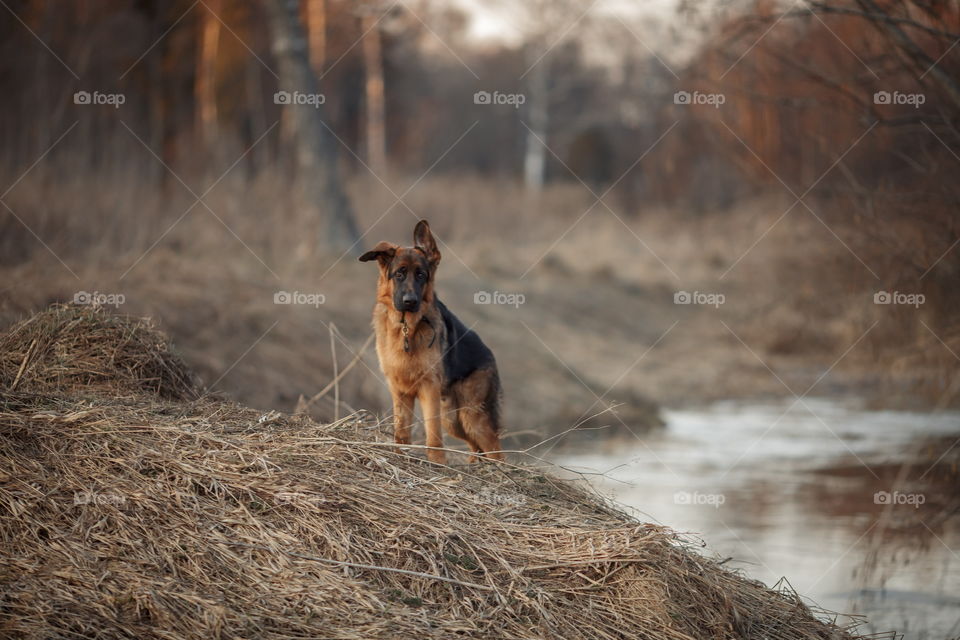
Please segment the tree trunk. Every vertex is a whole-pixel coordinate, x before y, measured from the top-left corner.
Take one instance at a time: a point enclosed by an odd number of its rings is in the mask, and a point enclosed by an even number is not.
[[[310,64],[318,77],[322,75],[325,62],[326,40],[326,0],[305,0],[306,18],[309,47]]]
[[[258,133],[264,131],[269,127],[269,123],[263,101],[264,96],[262,79],[263,67],[258,61],[250,59],[245,66],[245,80],[247,108],[247,116],[249,120],[249,136],[245,139],[252,143]],[[267,145],[257,145],[251,153],[252,162],[247,164],[253,168],[260,167],[267,163],[266,159],[268,154]]]
[[[376,26],[378,18],[373,12],[365,13],[362,19],[362,28],[365,33],[363,44],[363,51],[365,71],[365,85],[366,155],[371,171],[380,176],[386,168],[385,115],[384,80],[380,30]]]
[[[549,99],[547,81],[549,61],[544,56],[530,71],[527,77],[527,99],[529,106],[529,120],[525,143],[524,166],[524,185],[528,196],[538,196],[542,190],[545,178],[547,130],[548,126],[548,103]]]
[[[199,12],[200,28],[195,87],[197,128],[206,150],[210,150],[215,142],[217,134],[217,113],[215,80],[220,28],[221,24],[214,12],[220,11],[220,0],[210,0]]]
[[[360,235],[352,209],[344,191],[338,172],[338,155],[337,142],[323,123],[323,104],[292,103],[281,106],[291,115],[298,179],[302,184],[306,201],[326,222],[326,233],[321,234],[320,243],[335,250],[346,250],[358,255],[362,250]],[[279,65],[279,87],[281,91],[316,96],[320,94],[316,77],[311,69],[304,30],[299,21],[298,0],[265,0],[264,4],[270,27],[273,53]]]

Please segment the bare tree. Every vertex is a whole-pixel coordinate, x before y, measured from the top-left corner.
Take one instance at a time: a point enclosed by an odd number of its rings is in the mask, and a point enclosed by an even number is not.
[[[543,187],[545,175],[549,118],[549,72],[550,60],[548,55],[543,57],[547,58],[534,62],[527,75],[527,96],[529,120],[525,141],[524,162],[524,184],[529,194],[539,194]]]
[[[582,31],[588,21],[587,14],[590,8],[584,0],[531,0],[515,8],[519,29],[527,35],[526,60],[527,68],[521,78],[524,83],[527,113],[523,168],[525,188],[529,196],[536,198],[544,185],[549,141],[551,102],[561,99],[564,87],[553,80],[553,63],[560,43],[570,37],[571,25],[576,25]]]
[[[291,115],[293,135],[299,179],[304,188],[307,202],[326,218],[327,229],[321,238],[321,244],[337,249],[346,249],[358,255],[362,249],[360,243],[361,237],[353,212],[339,176],[337,142],[322,120],[324,113],[322,104],[292,103],[285,106]],[[266,10],[271,32],[272,50],[279,63],[280,90],[310,95],[320,95],[317,79],[311,68],[306,37],[299,16],[298,0],[268,0],[263,3]]]
[[[219,45],[220,21],[215,12],[219,11],[221,4],[220,0],[211,0],[199,10],[199,45],[197,55],[197,64],[195,84],[197,128],[205,147],[209,150],[217,135],[216,74],[216,63]]]
[[[362,15],[363,43],[363,51],[365,75],[366,154],[369,165],[376,174],[381,174],[386,167],[384,73],[382,55],[381,34],[378,27],[379,18],[374,10],[375,6],[367,8]]]

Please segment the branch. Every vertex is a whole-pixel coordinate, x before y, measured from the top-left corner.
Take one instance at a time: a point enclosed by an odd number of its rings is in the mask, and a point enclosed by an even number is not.
[[[956,106],[960,108],[960,84],[949,74],[945,72],[937,66],[937,61],[932,60],[898,25],[887,22],[875,23],[878,27],[883,29],[903,50],[922,66],[927,68],[924,75],[928,74],[932,76],[948,94]],[[873,0],[857,0],[860,4],[874,13],[880,12]]]
[[[854,16],[891,25],[902,25],[912,27],[926,32],[930,34],[955,40],[960,39],[960,34],[941,30],[909,19],[895,17],[876,11],[867,12],[843,7],[834,7],[821,2],[811,1],[807,3],[819,12]],[[806,11],[785,12],[786,17],[806,15]]]
[[[335,377],[335,378],[316,394],[302,404],[298,403],[295,413],[304,413],[314,404],[328,393],[332,388],[336,387],[341,379],[360,361],[362,356],[373,340],[375,334],[372,332],[356,354],[353,360],[341,371]]]

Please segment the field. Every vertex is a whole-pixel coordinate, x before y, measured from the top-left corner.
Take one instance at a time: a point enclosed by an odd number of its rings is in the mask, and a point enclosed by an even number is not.
[[[818,383],[817,393],[865,393],[890,406],[957,401],[946,351],[931,333],[917,333],[914,344],[888,339],[902,329],[889,318],[889,309],[873,305],[873,289],[863,285],[858,295],[823,272],[830,264],[852,269],[853,258],[810,217],[789,216],[751,249],[751,244],[776,218],[783,203],[767,198],[723,214],[694,216],[659,209],[626,219],[599,210],[582,217],[592,202],[585,190],[562,186],[546,192],[548,215],[530,219],[500,204],[523,200],[505,185],[437,178],[424,180],[409,197],[410,211],[391,209],[387,188],[362,180],[353,186],[371,242],[384,239],[408,244],[417,215],[430,219],[443,244],[438,291],[447,304],[495,349],[505,381],[505,411],[514,443],[527,445],[577,426],[640,431],[660,424],[655,405],[683,406],[721,399],[790,395]],[[334,407],[332,390],[309,406],[314,417],[327,420],[359,408],[383,414],[390,400],[372,348],[360,351],[369,336],[376,270],[347,255],[317,253],[300,230],[317,226],[297,216],[297,203],[283,201],[280,188],[267,183],[241,203],[214,190],[209,202],[230,227],[199,207],[183,218],[176,199],[146,225],[162,242],[142,228],[142,211],[128,221],[119,211],[134,211],[157,196],[150,191],[125,195],[113,207],[103,204],[83,225],[105,231],[78,241],[66,208],[50,207],[48,224],[39,227],[69,268],[40,247],[3,267],[5,282],[0,316],[7,325],[55,302],[70,302],[80,292],[114,295],[118,312],[152,317],[180,345],[189,363],[211,386],[260,409],[295,410],[301,397],[309,399],[334,379],[334,368],[359,360],[338,382],[340,409]],[[681,291],[722,296],[722,304],[675,305],[674,296]],[[274,304],[279,291],[322,296],[323,304]],[[499,296],[503,304],[474,304],[483,292]],[[878,377],[875,358],[898,363]],[[85,186],[64,201],[90,194]]]

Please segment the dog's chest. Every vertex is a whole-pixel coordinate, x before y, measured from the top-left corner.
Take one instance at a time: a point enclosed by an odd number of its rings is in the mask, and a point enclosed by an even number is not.
[[[440,346],[442,342],[440,335],[433,336],[429,327],[420,327],[418,331],[408,336],[409,349],[405,350],[404,338],[401,328],[380,326],[377,331],[376,347],[381,367],[391,387],[400,392],[415,394],[421,386],[441,383],[443,374],[442,350]]]

